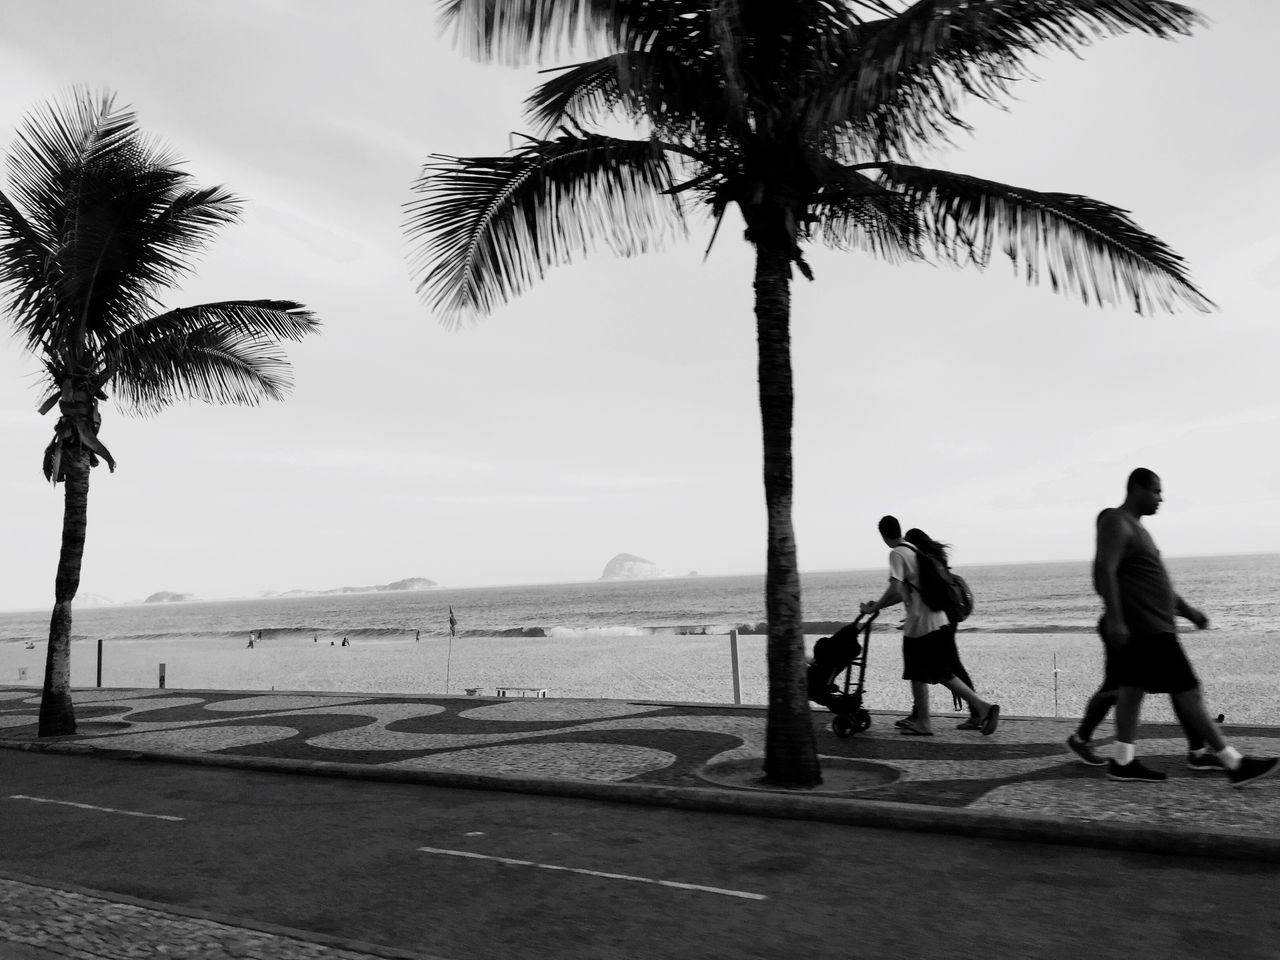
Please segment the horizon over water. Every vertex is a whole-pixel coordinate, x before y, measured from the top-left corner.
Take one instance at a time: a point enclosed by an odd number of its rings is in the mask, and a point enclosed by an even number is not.
[[[440,585],[422,590],[401,591],[361,590],[348,587],[334,588],[292,588],[286,591],[261,591],[251,594],[205,597],[195,596],[190,600],[149,602],[145,600],[116,601],[105,597],[91,602],[86,598],[102,596],[93,591],[81,589],[72,605],[83,600],[87,605],[75,607],[76,614],[104,608],[167,606],[173,604],[232,603],[282,599],[318,599],[328,596],[367,596],[406,593],[437,594],[450,591],[551,588],[622,582],[654,582],[740,578],[765,578],[765,570],[747,572],[672,574],[629,580],[580,579],[452,585]],[[1058,566],[1093,562],[1090,558],[1026,561],[996,561],[977,563],[954,563],[952,569],[968,578],[967,570],[984,568]],[[1231,560],[1257,558],[1280,557],[1280,551],[1253,552],[1195,555],[1162,555],[1166,562]],[[853,575],[875,574],[884,569],[879,565],[870,567],[802,569],[800,574],[802,579],[828,575]],[[46,604],[0,608],[0,616],[45,613],[52,610],[52,598]],[[342,592],[325,593],[328,589]]]
[[[454,606],[460,636],[549,636],[583,634],[619,635],[669,632],[681,627],[707,633],[760,629],[764,621],[764,573],[749,574],[451,588],[310,596],[252,598],[88,607],[74,610],[73,637],[115,639],[243,637],[251,631],[265,631],[267,637],[296,635],[402,636],[420,630],[424,637],[448,636],[448,606]],[[1091,560],[956,566],[975,592],[975,613],[960,629],[980,633],[1092,632],[1101,608],[1090,577]],[[1280,610],[1280,553],[1166,558],[1176,588],[1193,605],[1204,609],[1216,627],[1263,631],[1274,629]],[[857,603],[880,594],[888,571],[877,569],[802,572],[802,610],[807,633],[826,633],[857,616]],[[48,633],[48,609],[0,613],[0,642],[46,641]]]

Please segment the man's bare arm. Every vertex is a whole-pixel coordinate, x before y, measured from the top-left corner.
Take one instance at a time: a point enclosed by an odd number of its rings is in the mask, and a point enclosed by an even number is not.
[[[1204,613],[1188,604],[1181,596],[1177,596],[1175,609],[1178,615],[1192,622],[1197,628],[1202,630],[1207,628],[1209,624],[1209,619]]]
[[[1130,533],[1129,527],[1117,508],[1106,511],[1099,516],[1097,526],[1097,546],[1093,573],[1095,588],[1104,602],[1103,636],[1107,642],[1121,645],[1128,641],[1128,629],[1123,617],[1118,576],[1118,570]]]
[[[864,614],[873,613],[903,601],[903,597],[899,582],[892,579],[879,600],[863,603],[860,607],[860,611]]]

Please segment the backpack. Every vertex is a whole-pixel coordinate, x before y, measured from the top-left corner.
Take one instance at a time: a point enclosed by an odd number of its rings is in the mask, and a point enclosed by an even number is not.
[[[920,584],[918,588],[921,598],[930,610],[946,613],[951,624],[963,622],[972,612],[974,602],[972,593],[966,581],[959,575],[955,573],[943,562],[922,552],[912,544],[903,542],[917,555]]]

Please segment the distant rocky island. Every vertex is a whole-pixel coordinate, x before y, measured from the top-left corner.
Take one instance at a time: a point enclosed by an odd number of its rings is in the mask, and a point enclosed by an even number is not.
[[[350,586],[321,590],[296,589],[278,593],[263,594],[263,596],[280,597],[299,597],[367,593],[412,591],[430,589],[438,586],[437,582],[423,577],[412,577],[385,584],[369,586]]]
[[[187,601],[196,599],[195,595],[191,593],[181,593],[166,591],[159,591],[148,596],[143,602],[148,604],[153,603],[163,603]]]
[[[99,607],[117,605],[117,601],[98,594],[90,593],[78,593],[73,601],[73,607],[80,608]]]
[[[638,579],[662,577],[664,572],[654,563],[638,556],[626,553],[620,553],[607,563],[600,578],[601,581]]]

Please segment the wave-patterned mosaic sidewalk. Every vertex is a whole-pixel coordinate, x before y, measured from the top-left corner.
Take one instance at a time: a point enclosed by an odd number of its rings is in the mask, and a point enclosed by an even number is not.
[[[764,709],[615,701],[260,693],[214,691],[93,689],[75,692],[78,734],[68,740],[110,750],[149,753],[190,753],[364,765],[389,769],[691,787],[719,790],[750,789],[749,778],[716,778],[716,770],[752,770],[764,751]],[[832,773],[822,793],[850,798],[1091,821],[1221,830],[1280,839],[1280,776],[1240,790],[1230,790],[1222,774],[1192,772],[1184,767],[1185,745],[1174,726],[1145,724],[1140,749],[1144,762],[1170,773],[1166,785],[1119,784],[1077,761],[1064,745],[1071,721],[1037,718],[1007,718],[993,737],[953,729],[946,717],[936,717],[934,738],[900,736],[888,716],[875,716],[871,729],[844,740],[828,728],[829,714],[814,710],[819,749]],[[39,696],[29,689],[0,688],[0,741],[33,741]],[[1227,727],[1223,731],[1242,752],[1267,756],[1280,753],[1280,727]],[[854,768],[874,775],[847,777],[834,774]]]

